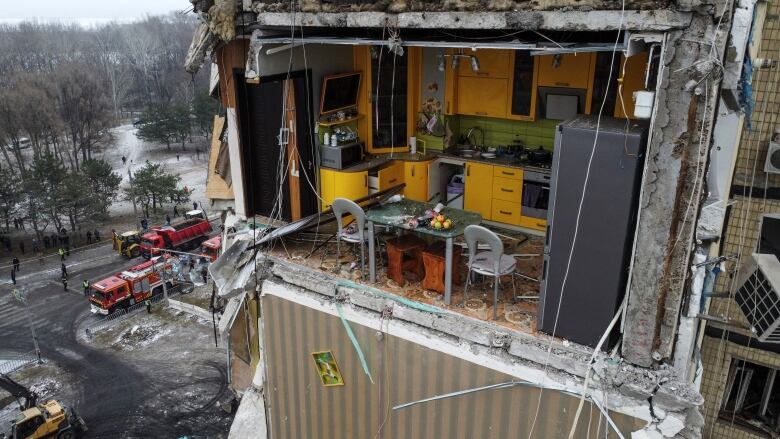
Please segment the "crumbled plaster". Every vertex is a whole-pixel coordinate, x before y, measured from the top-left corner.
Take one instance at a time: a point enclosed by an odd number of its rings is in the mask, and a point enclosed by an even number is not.
[[[580,391],[592,352],[590,348],[557,340],[551,342],[547,336],[521,333],[480,320],[444,310],[440,315],[408,307],[364,289],[337,285],[338,280],[331,275],[270,256],[258,255],[259,260],[271,265],[263,281],[262,294],[275,294],[335,315],[333,299],[345,300],[348,305],[344,310],[363,319],[362,324],[377,326],[382,311],[388,307],[393,309],[392,325],[396,330],[410,334],[410,340],[419,344],[433,343],[430,347],[465,358],[470,355],[472,361],[531,382],[542,383],[575,393]],[[684,420],[692,411],[697,412],[703,401],[701,395],[679,378],[673,368],[664,366],[656,370],[642,368],[617,360],[600,357],[594,368],[593,388],[607,388],[610,393],[608,400],[623,412],[648,421],[650,428],[671,416]],[[672,423],[666,423],[667,432],[672,430]]]
[[[441,1],[423,0],[390,0],[368,1],[320,0],[299,0],[296,5],[297,10],[305,12],[364,12],[369,11],[399,13],[406,12],[505,11],[534,10],[613,10],[621,8],[621,2],[610,0],[533,0],[525,1],[503,0],[445,0]],[[289,12],[290,2],[274,0],[254,0],[252,7],[256,12]],[[626,10],[656,10],[668,7],[672,3],[668,0],[626,0]],[[688,1],[684,3],[698,3]]]
[[[676,334],[681,302],[687,279],[696,218],[702,201],[702,180],[705,176],[713,115],[718,93],[714,92],[720,83],[716,78],[707,90],[706,75],[719,76],[712,70],[720,61],[711,59],[711,54],[722,54],[730,22],[728,15],[723,18],[719,32],[714,34],[717,17],[696,13],[687,29],[668,33],[656,103],[655,124],[647,154],[646,173],[643,183],[638,232],[622,350],[625,358],[635,364],[647,367],[657,361],[671,358]],[[685,86],[691,81],[700,85],[692,87]],[[691,68],[706,65],[705,69]],[[724,2],[717,9],[722,12]]]
[[[268,11],[258,12],[256,23],[264,27],[288,27],[293,24],[297,26],[322,27],[379,28],[386,26],[404,29],[483,29],[512,30],[535,29],[554,31],[606,31],[619,29],[621,12],[613,10],[575,11],[557,11],[467,12],[409,12],[397,14],[382,12],[339,13],[327,12],[316,13],[306,12],[294,14]],[[690,23],[691,13],[666,9],[639,11],[626,11],[621,29],[635,31],[664,31],[686,27]]]

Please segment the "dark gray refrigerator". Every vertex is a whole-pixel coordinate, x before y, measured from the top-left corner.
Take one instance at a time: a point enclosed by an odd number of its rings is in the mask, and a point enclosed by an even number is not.
[[[580,116],[557,125],[555,140],[543,270],[537,326],[541,331],[594,348],[620,305],[625,293],[635,228],[647,131],[644,125],[633,121],[626,125],[626,120],[602,117],[596,141],[596,116]],[[569,263],[583,188],[585,189],[576,241]],[[595,150],[586,189],[585,182],[589,158],[595,142]],[[568,275],[564,284],[568,264]]]

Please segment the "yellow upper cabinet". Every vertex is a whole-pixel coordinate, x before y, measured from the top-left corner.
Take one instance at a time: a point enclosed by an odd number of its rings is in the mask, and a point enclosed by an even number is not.
[[[508,82],[506,79],[494,78],[472,77],[459,77],[457,91],[458,114],[469,115],[505,118],[507,114],[507,104]]]
[[[404,162],[404,181],[406,184],[404,191],[405,197],[413,200],[425,202],[428,197],[428,167],[431,161],[419,162],[410,161],[408,162]]]
[[[461,51],[454,51],[454,53],[459,53],[468,57],[459,57],[459,63],[458,74],[462,77],[479,77],[502,78],[507,79],[510,75],[510,60],[511,50],[503,49],[479,49],[475,50],[465,49]],[[470,56],[476,57],[479,69],[475,71],[472,67],[472,62]]]
[[[509,92],[507,95],[507,117],[511,119],[526,120],[534,120],[536,111],[537,87],[537,71],[538,57],[532,57],[529,51],[525,51],[515,50],[511,55],[510,65],[512,66],[512,70],[509,80]]]
[[[634,108],[633,93],[639,90],[643,90],[645,85],[646,68],[648,60],[648,52],[642,52],[626,59],[624,55],[621,58],[621,66],[625,65],[625,69],[621,69],[622,79],[619,83],[621,92],[616,101],[614,116],[618,118],[634,118]]]
[[[483,219],[487,220],[491,219],[492,212],[493,166],[481,163],[467,162],[465,172],[464,209],[468,211],[477,212],[481,214]]]
[[[394,56],[384,46],[372,52],[368,46],[356,46],[353,50],[353,63],[355,70],[363,73],[358,101],[358,112],[363,116],[358,123],[358,134],[370,153],[386,153],[392,150],[396,152],[408,150],[408,138],[414,134],[414,126],[419,94],[420,48],[409,48],[403,56]]]
[[[538,65],[538,86],[580,88],[587,89],[592,79],[592,70],[595,66],[595,53],[580,53],[572,54],[547,55],[539,56]]]

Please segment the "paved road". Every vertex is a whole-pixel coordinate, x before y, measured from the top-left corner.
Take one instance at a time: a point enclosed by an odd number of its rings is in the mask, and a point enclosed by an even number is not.
[[[70,291],[64,292],[59,279],[59,260],[56,269],[46,267],[41,271],[24,274],[39,267],[22,267],[17,287],[26,294],[35,325],[42,354],[47,362],[56,363],[70,382],[74,382],[77,393],[71,402],[91,427],[87,437],[205,437],[220,437],[230,422],[220,415],[215,403],[228,397],[224,363],[214,354],[215,361],[204,361],[202,355],[189,364],[173,356],[159,355],[159,359],[136,361],[111,350],[85,344],[77,339],[77,331],[82,331],[86,322],[98,318],[91,315],[80,285],[83,278],[94,280],[134,264],[111,253],[111,246],[72,256],[69,264]],[[31,351],[33,346],[23,307],[9,293],[12,286],[4,282],[0,287],[0,356]],[[187,392],[202,392],[210,396],[206,404],[193,406],[180,398]],[[207,411],[209,416],[198,416]]]

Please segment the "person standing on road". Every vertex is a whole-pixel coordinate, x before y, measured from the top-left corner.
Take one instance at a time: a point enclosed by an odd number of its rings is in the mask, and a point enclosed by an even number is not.
[[[88,296],[89,290],[89,284],[88,280],[84,279],[82,283],[83,288],[85,297]]]
[[[61,246],[58,251],[59,256],[60,254],[61,261],[64,261],[65,259],[65,251]]]
[[[198,205],[197,202],[193,202],[193,210],[197,210],[198,209]]]
[[[11,280],[13,285],[16,285],[16,272],[12,267],[11,274]]]
[[[171,223],[171,219],[170,215],[166,214],[165,221],[166,219],[166,225],[169,225],[169,227]]]
[[[121,161],[122,159],[123,166],[126,165],[127,159],[125,156],[122,156]]]
[[[148,314],[151,314],[151,301],[148,299],[144,301],[144,303],[146,307]]]
[[[63,285],[63,290],[66,291],[68,290],[67,284],[68,280],[66,275],[63,275],[61,280]]]
[[[99,242],[101,240],[99,231],[97,228],[94,230],[94,234],[95,242]]]
[[[87,242],[87,244],[92,244],[92,232],[88,230],[86,234]]]
[[[25,246],[23,241],[20,241],[19,243],[19,247],[23,256],[25,253]]]
[[[63,262],[61,265],[61,274],[63,277],[67,277],[67,268],[65,264]]]
[[[13,267],[14,272],[19,270],[20,262],[17,256],[12,259]]]
[[[173,217],[175,218],[179,216],[178,207],[178,205],[174,205],[173,212]]]
[[[40,249],[38,240],[36,239],[38,238],[33,238],[32,243],[32,245],[33,253],[36,254],[38,253]]]

